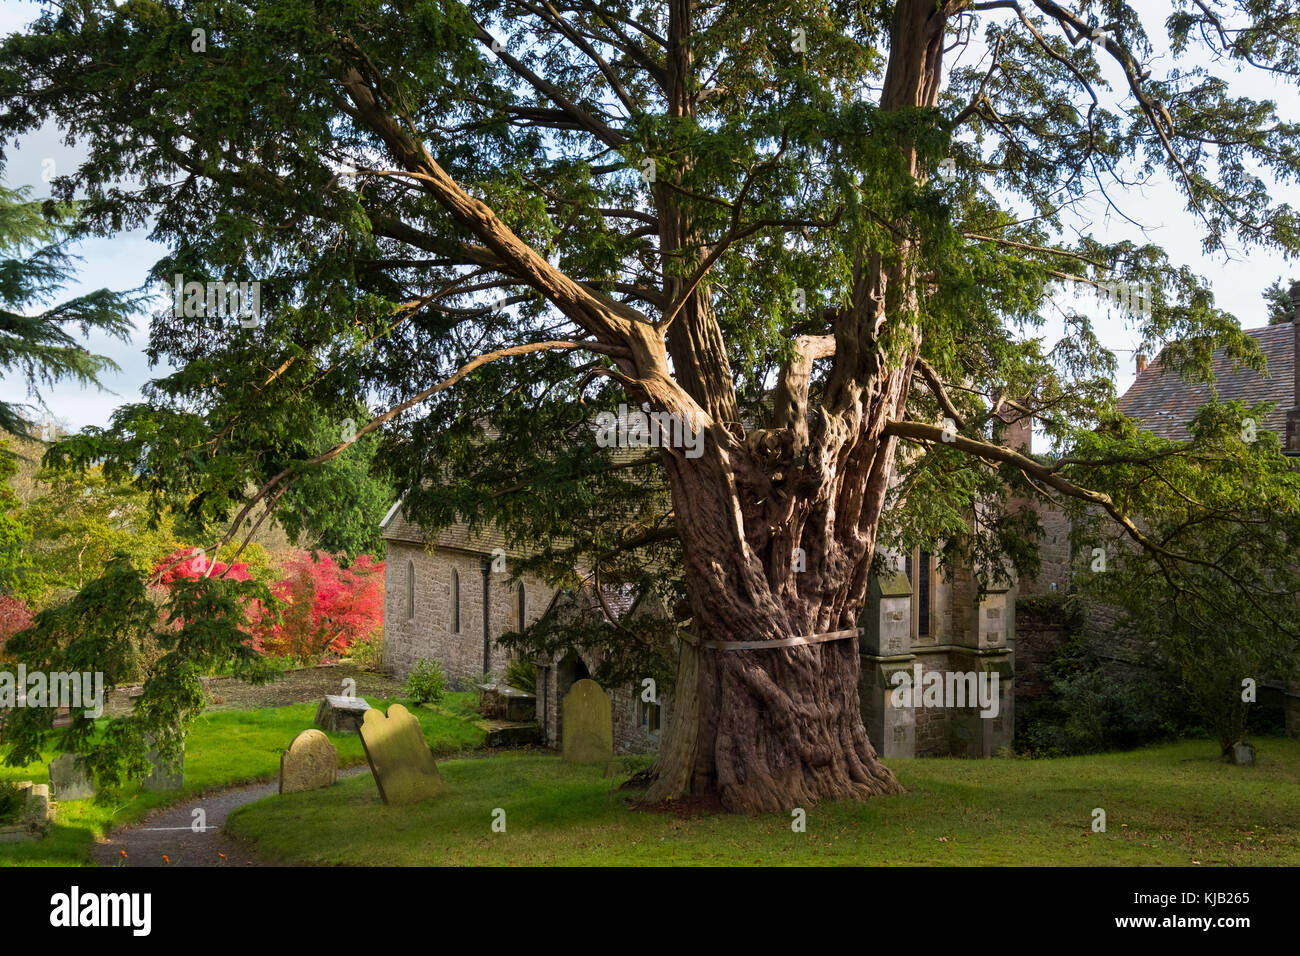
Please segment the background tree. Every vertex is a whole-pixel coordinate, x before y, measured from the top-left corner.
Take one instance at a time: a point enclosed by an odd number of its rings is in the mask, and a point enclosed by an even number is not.
[[[1196,713],[1227,755],[1244,736],[1248,706],[1255,696],[1243,694],[1246,679],[1258,684],[1300,677],[1300,657],[1294,636],[1300,627],[1300,473],[1286,457],[1275,433],[1255,430],[1254,423],[1266,419],[1271,402],[1250,409],[1237,402],[1209,403],[1197,413],[1187,445],[1141,433],[1127,434],[1128,455],[1111,454],[1094,479],[1115,490],[1115,499],[1142,518],[1143,532],[1152,547],[1138,548],[1103,525],[1095,512],[1078,514],[1080,537],[1108,555],[1103,571],[1083,573],[1083,594],[1120,608],[1125,613],[1116,636],[1149,645],[1154,661],[1170,667]]]
[[[126,340],[132,329],[128,316],[136,310],[138,297],[101,289],[27,315],[23,313],[51,301],[72,278],[75,258],[66,251],[76,233],[76,204],[30,201],[28,188],[12,189],[0,186],[0,371],[25,381],[34,402],[41,403],[38,387],[67,379],[98,386],[101,373],[118,367],[109,358],[89,353],[66,327],[78,327],[83,336],[95,329]],[[28,438],[34,438],[32,420],[33,405],[0,399],[0,429]]]
[[[148,220],[171,251],[154,269],[158,280],[261,280],[263,320],[254,330],[226,316],[155,315],[149,353],[177,368],[103,430],[90,429],[51,452],[53,465],[124,467],[147,451],[149,493],[205,522],[230,521],[226,539],[245,537],[305,474],[353,447],[343,440],[316,454],[311,425],[373,409],[356,438],[382,432],[380,454],[411,518],[432,528],[455,518],[498,522],[513,539],[547,541],[557,583],[587,575],[597,596],[661,568],[667,594],[679,580],[694,641],[679,647],[673,713],[648,798],[704,795],[737,810],[763,810],[898,790],[864,733],[858,702],[858,647],[848,636],[860,615],[887,505],[919,513],[915,527],[974,528],[956,539],[992,578],[1033,555],[994,484],[1099,506],[1142,548],[1160,549],[1104,488],[1086,486],[1132,437],[1095,425],[1113,410],[1114,362],[1084,318],[1067,309],[1066,337],[1049,350],[1035,337],[1051,282],[1127,291],[1151,282],[1149,302],[1116,296],[1134,316],[1143,347],[1196,376],[1219,345],[1259,368],[1260,354],[1194,275],[1154,246],[1105,241],[1080,205],[1095,197],[1120,210],[1128,177],[1164,177],[1183,193],[1211,254],[1234,242],[1296,252],[1298,217],[1269,190],[1297,173],[1296,128],[1205,69],[1207,57],[1293,82],[1300,73],[1300,19],[1287,2],[1065,5],[1052,0],[920,0],[813,7],[781,0],[703,5],[673,0],[628,9],[598,0],[383,4],[272,0],[250,7],[197,4],[55,6],[0,51],[1,134],[10,138],[48,120],[92,133],[88,161],[55,186],[60,197],[84,190],[89,220],[102,232]],[[691,421],[705,437],[699,458],[671,448],[631,465],[591,440],[594,415],[622,402]],[[1059,455],[1046,462],[997,445],[992,413],[1010,399],[1038,419]],[[981,46],[984,62],[944,72],[945,57]],[[902,441],[912,446],[902,483],[890,495]],[[1157,59],[1149,29],[1166,31],[1171,57]],[[144,179],[139,191],[114,186],[124,168]]]
[[[380,523],[396,497],[396,491],[381,473],[375,474],[375,456],[379,450],[380,436],[372,433],[356,443],[348,453],[306,473],[286,493],[276,517],[291,539],[301,547],[339,557],[347,563],[366,553],[382,560],[386,548]],[[326,427],[322,422],[315,431],[316,453],[324,452],[341,439],[351,425]],[[355,422],[364,421],[365,408],[357,408]]]
[[[1291,283],[1285,285],[1280,277],[1265,290],[1264,297],[1267,309],[1268,325],[1274,325],[1293,322],[1295,310],[1291,303],[1289,291]]]
[[[12,478],[18,471],[18,462],[10,452],[8,440],[0,440],[0,595],[17,599],[25,603],[38,596],[42,588],[41,578],[34,570],[29,550],[31,531],[21,513],[21,504],[11,484]]]
[[[38,494],[23,510],[29,533],[28,556],[39,569],[42,587],[41,603],[66,596],[100,575],[107,561],[119,552],[127,554],[135,567],[147,571],[179,546],[166,521],[152,526],[147,497],[131,485],[107,481],[101,468],[92,468],[80,473],[36,473]]]

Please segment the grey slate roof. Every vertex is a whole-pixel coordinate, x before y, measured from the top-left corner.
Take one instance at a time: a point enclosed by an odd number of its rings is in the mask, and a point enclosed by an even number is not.
[[[1216,350],[1211,360],[1219,401],[1238,400],[1249,406],[1264,400],[1275,401],[1276,407],[1259,426],[1284,438],[1286,430],[1286,412],[1297,402],[1294,393],[1294,331],[1291,322],[1243,331],[1254,338],[1267,359],[1266,377],[1248,368],[1235,369],[1222,350]],[[1187,383],[1174,372],[1161,369],[1158,357],[1135,381],[1119,400],[1119,408],[1125,414],[1140,420],[1142,428],[1166,439],[1186,440],[1190,437],[1186,424],[1211,397],[1211,385],[1207,383]]]

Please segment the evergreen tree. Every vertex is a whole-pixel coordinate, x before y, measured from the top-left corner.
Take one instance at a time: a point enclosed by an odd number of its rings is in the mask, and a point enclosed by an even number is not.
[[[118,368],[109,358],[89,353],[69,328],[79,329],[82,337],[97,329],[127,341],[132,329],[128,318],[136,303],[130,295],[102,289],[51,305],[58,291],[72,279],[74,257],[67,250],[75,233],[75,204],[31,201],[28,188],[11,189],[0,186],[0,374],[24,381],[34,402],[42,404],[39,387],[67,379],[98,386],[103,372]],[[0,398],[0,429],[28,438],[33,438],[33,405]]]

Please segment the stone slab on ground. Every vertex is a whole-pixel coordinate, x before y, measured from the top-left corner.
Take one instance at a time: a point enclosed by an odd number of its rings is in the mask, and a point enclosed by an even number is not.
[[[444,789],[433,755],[425,739],[418,719],[400,704],[392,704],[386,716],[376,708],[366,712],[360,731],[364,749],[382,799],[386,804],[399,805],[418,803],[438,796]]]
[[[486,720],[487,736],[483,745],[488,748],[500,748],[523,747],[539,743],[541,738],[541,731],[539,723],[535,721],[516,722],[501,720]]]
[[[610,761],[613,757],[612,707],[609,695],[593,680],[583,679],[574,683],[563,699],[562,710],[562,752],[564,761],[572,763],[588,763]]]
[[[283,794],[318,789],[334,785],[337,778],[339,762],[337,751],[332,743],[324,733],[316,729],[308,729],[299,734],[293,741],[287,751],[281,755],[279,793]]]
[[[536,695],[505,684],[478,684],[479,696],[479,711],[482,716],[491,719],[519,723],[536,720]]]
[[[363,697],[346,697],[339,695],[326,695],[319,704],[315,719],[316,726],[324,731],[334,733],[357,733],[367,711],[372,708]]]
[[[10,824],[0,827],[0,844],[9,843],[34,842],[41,839],[48,833],[52,810],[48,784],[35,784],[31,781],[21,781],[16,784],[17,789],[24,794],[24,804],[18,820]]]

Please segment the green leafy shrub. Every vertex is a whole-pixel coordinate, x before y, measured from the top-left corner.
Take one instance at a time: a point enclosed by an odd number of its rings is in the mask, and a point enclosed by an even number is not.
[[[505,680],[508,685],[531,694],[535,693],[536,685],[536,667],[533,662],[522,660],[512,660],[506,665]]]
[[[1186,692],[1166,662],[1151,653],[1144,662],[1115,660],[1113,656],[1114,635],[1075,634],[1047,666],[1048,690],[1042,697],[1018,699],[1016,709],[1015,750],[1036,757],[1068,756],[1129,749],[1198,731],[1198,726]]]
[[[410,672],[407,683],[407,697],[418,704],[427,703],[439,703],[445,694],[445,678],[440,664],[434,659],[425,659],[416,663]]]

